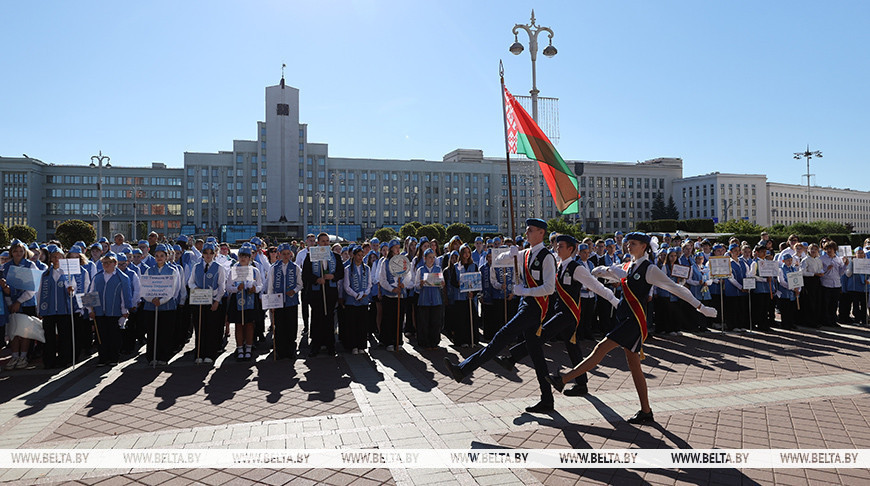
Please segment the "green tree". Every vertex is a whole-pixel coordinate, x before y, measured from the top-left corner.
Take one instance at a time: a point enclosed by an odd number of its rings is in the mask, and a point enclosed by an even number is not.
[[[664,204],[662,193],[656,193],[654,197],[651,209],[651,214],[650,216],[652,220],[671,219],[667,217],[667,211]]]
[[[557,232],[555,233],[570,235],[576,237],[577,227],[561,218],[554,218],[547,221],[548,232]]]
[[[416,230],[415,236],[419,239],[425,236],[427,238],[431,241],[431,240],[435,239],[441,241],[440,239],[441,235],[437,228],[433,225],[423,225]]]
[[[5,247],[9,245],[10,240],[8,231],[6,227],[6,226],[1,223],[0,224],[0,247]]]
[[[469,226],[463,223],[454,223],[446,228],[446,238],[453,238],[451,237],[457,234],[463,243],[470,243],[474,238],[474,234],[471,230]]]
[[[740,219],[732,219],[725,222],[716,224],[715,227],[716,232],[723,233],[748,234],[754,234],[759,235],[765,228],[751,221]]]
[[[12,238],[16,238],[24,242],[28,243],[37,241],[37,231],[33,228],[29,226],[23,225],[12,225],[8,230],[9,236]]]
[[[418,221],[413,221],[403,225],[400,229],[399,235],[402,239],[406,238],[410,236],[415,236],[418,229],[423,225]]]
[[[384,227],[374,232],[374,237],[381,241],[381,242],[388,241],[398,236],[394,229],[388,227]]]
[[[96,232],[93,226],[89,223],[76,219],[68,220],[58,225],[55,231],[55,237],[60,241],[64,248],[69,248],[77,241],[82,241],[88,244],[96,240]]]
[[[679,219],[679,212],[674,201],[672,196],[669,196],[668,203],[666,210],[666,215],[665,219],[675,219],[673,220]]]

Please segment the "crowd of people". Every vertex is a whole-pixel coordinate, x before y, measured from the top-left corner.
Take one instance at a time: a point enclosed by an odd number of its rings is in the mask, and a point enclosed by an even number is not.
[[[755,245],[733,239],[727,245],[666,234],[660,239],[641,233],[615,234],[613,238],[579,240],[547,231],[546,222],[530,218],[524,236],[461,241],[457,235],[442,243],[425,237],[332,244],[328,234],[308,235],[304,241],[269,246],[258,236],[236,248],[211,238],[159,243],[157,233],[130,245],[122,234],[90,244],[79,241],[65,250],[58,241],[26,244],[16,239],[0,257],[0,320],[11,355],[4,369],[27,369],[35,352],[45,368],[63,368],[90,356],[96,345],[98,366],[113,365],[137,353],[152,366],[165,366],[193,338],[195,362],[209,365],[228,349],[236,361],[250,361],[257,345],[265,346],[270,333],[274,359],[295,359],[301,348],[307,348],[307,356],[366,353],[373,345],[397,352],[409,341],[425,352],[438,349],[444,335],[457,348],[488,344],[457,366],[447,359],[448,373],[459,382],[491,358],[509,370],[528,354],[535,367],[543,398],[529,412],[552,411],[552,389],[574,381],[563,393],[580,396],[588,392],[586,373],[612,349],[623,347],[642,403],[634,424],[653,420],[640,363],[646,335],[704,331],[836,326],[840,323],[866,324],[868,274],[856,272],[855,260],[865,258],[865,248],[857,248],[852,256],[839,256],[837,243],[826,238],[809,244],[792,237],[775,249],[766,232]],[[574,369],[565,376],[549,374],[541,345],[550,339],[563,341]],[[600,338],[593,352],[584,360],[577,341]],[[24,267],[37,276],[32,287],[21,284],[20,273],[11,267]],[[728,260],[730,275],[713,274],[712,260]],[[479,274],[480,287],[463,288],[468,273]],[[777,274],[761,272],[761,260],[774,261]],[[802,286],[789,284],[789,273],[801,272]],[[153,291],[159,279],[163,293]],[[80,269],[71,271],[71,258]],[[301,313],[303,329],[296,327]]]

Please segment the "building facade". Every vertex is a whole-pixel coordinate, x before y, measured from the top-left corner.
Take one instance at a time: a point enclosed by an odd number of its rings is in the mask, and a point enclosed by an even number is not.
[[[0,207],[0,221],[5,225],[24,224],[35,228],[40,240],[52,239],[56,226],[69,219],[80,219],[98,226],[99,198],[99,170],[88,165],[58,165],[45,163],[37,159],[0,157],[0,191],[3,195],[3,203]],[[169,168],[163,163],[155,163],[148,167],[124,167],[114,166],[102,169],[102,199],[103,229],[97,233],[105,236],[120,232],[133,239],[133,221],[139,223],[138,237],[142,238],[151,231],[172,236],[179,234],[182,215],[182,170]]]
[[[480,149],[456,149],[439,160],[402,160],[330,157],[327,144],[308,141],[306,124],[299,123],[299,91],[282,83],[266,88],[265,121],[258,122],[257,141],[234,140],[232,152],[184,153],[185,226],[216,234],[223,225],[255,227],[258,231],[287,233],[300,236],[308,232],[323,230],[352,239],[364,237],[385,226],[399,226],[410,221],[495,226],[497,232],[510,232],[507,169],[505,159],[485,157]],[[631,229],[637,221],[648,219],[655,194],[670,195],[673,181],[682,177],[682,159],[664,158],[634,163],[569,161],[578,176],[582,212],[570,218],[585,224],[592,233]],[[547,219],[559,216],[536,163],[521,156],[511,161],[516,232],[522,231],[521,221],[533,216]]]
[[[766,184],[767,180],[766,175],[752,174],[734,174],[714,172],[709,174],[678,179],[674,183],[673,197],[682,219],[712,219],[716,222],[723,222],[733,219],[744,219],[763,226],[770,226]]]

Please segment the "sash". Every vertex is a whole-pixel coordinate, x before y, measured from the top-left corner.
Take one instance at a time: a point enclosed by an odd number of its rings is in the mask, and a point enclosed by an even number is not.
[[[639,324],[642,338],[642,343],[645,342],[648,335],[647,326],[647,319],[645,311],[641,303],[631,290],[627,282],[628,276],[621,278],[621,286],[623,290],[623,295],[636,319]],[[640,354],[641,361],[645,358],[641,343]],[[628,262],[625,266],[629,266]]]
[[[541,314],[540,320],[541,322],[536,333],[537,336],[541,336],[542,327],[548,307],[548,296],[541,296],[539,297],[533,297],[534,300],[540,308]],[[528,249],[524,263],[524,273],[527,285],[530,289],[539,286],[532,276],[530,270],[529,262],[531,254],[531,249]],[[543,267],[540,271],[543,272]]]
[[[579,328],[580,316],[580,302],[574,300],[570,294],[564,288],[561,283],[559,277],[556,280],[556,288],[559,296],[571,312],[575,319],[575,331],[570,340],[572,344],[576,343],[577,328]]]

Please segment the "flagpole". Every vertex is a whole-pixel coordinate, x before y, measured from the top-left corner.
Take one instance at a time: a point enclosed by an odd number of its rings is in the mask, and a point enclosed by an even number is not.
[[[512,181],[510,161],[510,152],[508,139],[507,118],[506,114],[505,97],[504,73],[502,61],[500,59],[499,66],[499,71],[501,91],[502,110],[504,130],[504,136],[506,152],[506,159],[508,195],[510,219],[510,232],[509,237],[513,237],[516,235],[515,228],[515,218],[512,191]]]

